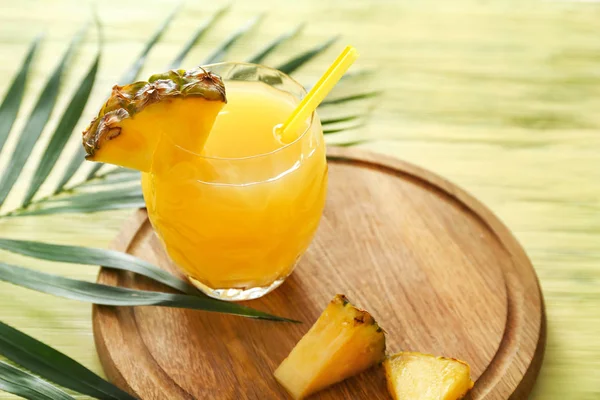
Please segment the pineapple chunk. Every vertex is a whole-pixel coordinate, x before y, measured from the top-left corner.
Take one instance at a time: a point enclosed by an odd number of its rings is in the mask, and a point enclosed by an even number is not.
[[[226,103],[225,88],[221,78],[200,68],[187,71],[178,70],[152,76],[148,82],[137,82],[123,86],[115,86],[110,97],[101,109],[98,115],[83,133],[83,144],[88,160],[109,163],[142,171],[149,172],[160,148],[176,145],[189,151],[198,153],[202,150],[219,112]]]
[[[385,333],[367,311],[361,310],[352,305],[344,295],[337,295],[330,303],[310,330],[298,343],[274,373],[276,379],[289,393],[295,399],[300,399],[331,385],[359,373],[380,362],[385,358]]]
[[[384,362],[389,392],[395,400],[457,400],[463,398],[468,391],[475,385],[470,378],[470,366],[462,361],[413,352],[401,352],[390,357]]]

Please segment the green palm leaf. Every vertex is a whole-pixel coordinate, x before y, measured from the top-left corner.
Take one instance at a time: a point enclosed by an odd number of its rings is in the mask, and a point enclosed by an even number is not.
[[[211,17],[205,22],[201,24],[190,39],[184,46],[180,52],[170,64],[169,69],[177,69],[181,64],[189,52],[198,42],[203,35],[214,25],[217,20],[221,17],[231,8],[227,6],[222,8],[218,11]]]
[[[112,189],[96,193],[83,193],[77,192],[71,195],[68,194],[61,198],[53,198],[40,202],[29,208],[16,210],[6,215],[11,217],[24,216],[49,215],[59,213],[86,213],[113,210],[125,208],[141,208],[145,206],[144,200],[139,186],[124,193],[121,188]]]
[[[79,43],[84,31],[80,31],[74,38],[59,64],[49,79],[32,112],[21,134],[5,172],[0,181],[0,205],[4,202],[9,193],[21,172],[44,128],[49,119],[57,99],[61,80],[68,61],[75,47]]]
[[[97,191],[92,192],[78,192],[74,194],[61,197],[48,199],[45,203],[52,207],[54,205],[59,206],[74,204],[95,203],[93,202],[102,203],[107,198],[110,200],[114,199],[112,195],[113,191]],[[122,197],[128,197],[141,196],[142,194],[141,185],[136,185],[138,186],[126,188],[119,188],[117,189],[120,193]]]
[[[321,104],[321,107],[336,105],[353,101],[372,98],[380,95],[382,91],[372,91],[368,92],[356,94],[340,97],[328,99],[324,100]]]
[[[128,171],[123,173],[112,173],[102,176],[98,179],[90,181],[83,186],[85,189],[97,187],[101,188],[106,186],[110,187],[118,184],[129,183],[139,183],[141,179],[141,173],[137,171]]]
[[[127,208],[139,208],[144,206],[143,198],[139,184],[141,176],[139,172],[118,167],[96,177],[79,183],[67,190],[63,189],[57,193],[40,199],[34,202],[26,208],[19,208],[6,213],[1,217],[9,217],[43,215],[48,215],[56,213],[84,213]],[[119,183],[133,183],[135,187],[122,188]],[[90,193],[96,193],[93,197]]]
[[[75,400],[74,398],[62,390],[47,382],[29,373],[14,367],[4,362],[0,361],[0,390],[28,399],[35,400]]]
[[[0,238],[0,249],[31,257],[50,261],[99,266],[133,272],[157,281],[182,292],[193,295],[203,295],[194,286],[155,266],[150,263],[125,253],[109,250],[74,246],[58,245],[39,242],[5,239]]]
[[[295,28],[288,32],[283,34],[267,45],[261,50],[256,54],[248,59],[248,63],[260,64],[266,57],[276,49],[279,45],[295,36],[304,28],[305,24],[300,24]]]
[[[119,81],[119,85],[124,85],[136,80],[141,70],[142,69],[151,50],[160,39],[168,27],[179,10],[178,6],[174,11],[172,11],[146,43],[142,51],[138,56],[133,64],[122,76]]]
[[[328,40],[324,43],[295,57],[281,65],[277,67],[277,69],[287,74],[291,74],[299,68],[324,51],[328,48],[339,39],[339,35]]]
[[[82,164],[85,159],[85,152],[82,146],[78,146],[73,153],[61,178],[55,188],[53,194],[57,195],[63,191],[65,186],[69,181],[75,174]]]
[[[196,296],[139,290],[111,286],[66,278],[0,262],[0,280],[16,285],[59,297],[102,305],[117,306],[158,306],[207,311],[282,322],[297,322],[288,319],[276,316],[234,303],[219,300],[206,296]]]
[[[98,53],[93,64],[86,75],[80,83],[51,138],[31,182],[22,204],[25,207],[30,204],[33,197],[37,192],[50,173],[65,146],[82,114],[89,97],[94,84],[100,61],[100,53]]]
[[[0,354],[34,373],[62,386],[99,399],[112,400],[136,400],[132,396],[106,381],[79,363],[62,353],[0,321]]]
[[[340,123],[345,122],[354,121],[361,118],[361,116],[359,115],[349,115],[351,116],[339,117],[329,118],[325,118],[321,119],[322,126],[323,125],[328,125]]]
[[[332,128],[324,129],[322,134],[326,135],[343,132],[349,130],[353,129],[357,129],[365,125],[363,124],[365,123],[360,123],[356,124],[353,124],[353,125],[336,128]]]
[[[94,19],[98,34],[98,49],[96,57],[88,72],[81,82],[72,98],[70,103],[63,115],[60,122],[51,139],[42,157],[21,207],[27,207],[30,203],[33,197],[47,178],[67,143],[88,102],[97,74],[101,57],[103,42],[103,35],[102,26],[96,13]],[[54,194],[59,193],[78,168],[80,162],[73,157],[57,186],[54,188]],[[83,150],[78,146],[78,150]]]
[[[244,35],[249,31],[263,18],[263,14],[262,14],[255,17],[250,20],[240,28],[229,36],[223,43],[214,50],[212,54],[205,59],[201,64],[210,64],[219,62],[223,61],[224,58],[228,50]]]
[[[30,47],[23,63],[18,73],[15,77],[0,107],[0,151],[1,151],[7,139],[13,124],[17,116],[24,93],[27,77],[34,54],[38,46],[41,36],[35,38]]]

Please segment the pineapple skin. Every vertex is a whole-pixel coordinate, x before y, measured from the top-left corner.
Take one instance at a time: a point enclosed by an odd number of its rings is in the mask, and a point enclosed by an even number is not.
[[[470,377],[470,366],[464,361],[414,352],[401,352],[388,357],[383,364],[385,370],[388,390],[394,400],[458,400],[463,398],[474,385]],[[405,382],[397,382],[404,378]]]
[[[316,392],[366,370],[372,366],[381,363],[385,358],[385,332],[368,312],[352,305],[344,295],[336,295],[309,331],[298,343],[274,373],[276,379],[288,392],[295,399],[302,399]]]
[[[148,172],[153,155],[159,145],[161,134],[168,133],[173,143],[192,151],[200,151],[218,113],[226,102],[225,86],[220,77],[201,68],[189,70],[175,70],[151,76],[148,81],[141,81],[122,86],[115,85],[109,98],[99,111],[98,115],[83,132],[82,143],[88,160],[106,162]],[[107,146],[114,138],[120,138],[115,145]],[[107,152],[104,147],[111,147]],[[203,134],[194,135],[197,131]]]

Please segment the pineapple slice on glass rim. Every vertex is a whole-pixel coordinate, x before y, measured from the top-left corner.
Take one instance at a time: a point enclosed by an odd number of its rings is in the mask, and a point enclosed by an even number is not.
[[[357,308],[343,295],[336,295],[306,335],[301,339],[274,373],[276,379],[288,392],[295,399],[300,399],[361,372],[383,361],[385,357],[385,332],[368,312]]]
[[[155,155],[160,149],[162,139],[168,139],[163,143],[172,143],[188,151],[198,153],[202,150],[218,114],[226,103],[225,85],[220,77],[199,67],[191,70],[175,70],[151,76],[148,81],[135,82],[124,86],[115,85],[109,98],[83,133],[83,146],[87,154],[86,159],[134,169],[144,172],[150,172]]]

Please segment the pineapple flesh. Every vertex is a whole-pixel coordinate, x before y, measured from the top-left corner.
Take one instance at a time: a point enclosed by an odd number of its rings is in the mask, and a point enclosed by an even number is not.
[[[401,352],[390,357],[384,362],[389,392],[395,400],[457,400],[464,397],[474,384],[470,377],[470,366],[462,361],[413,352]]]
[[[367,311],[361,310],[352,305],[344,295],[337,295],[330,303],[306,335],[301,339],[274,373],[276,379],[289,393],[295,399],[300,399],[361,372],[382,361],[385,357],[385,333]]]
[[[146,172],[150,171],[158,150],[163,146],[176,145],[188,151],[198,153],[202,150],[218,114],[226,102],[225,87],[220,77],[201,68],[189,70],[176,70],[154,75],[147,82],[143,81],[121,86],[114,86],[110,97],[101,109],[98,115],[83,132],[83,146],[87,154],[86,159],[113,164]]]

